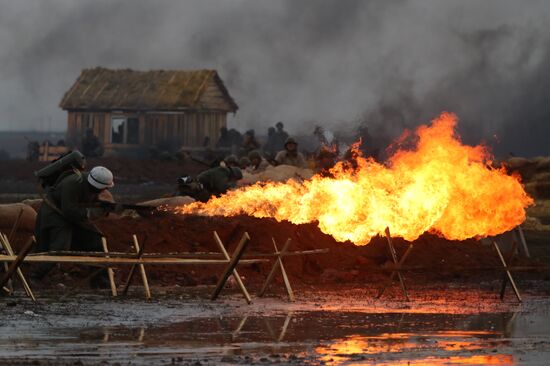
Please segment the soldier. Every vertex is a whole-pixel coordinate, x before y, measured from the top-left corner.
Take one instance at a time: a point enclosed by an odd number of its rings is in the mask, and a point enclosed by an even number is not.
[[[264,159],[258,150],[254,150],[249,153],[248,157],[251,163],[250,166],[250,171],[253,173],[257,173],[265,170],[270,164],[268,163],[266,159]]]
[[[255,135],[255,131],[253,129],[247,130],[243,136],[243,142],[241,147],[240,148],[240,155],[242,155],[247,156],[250,151],[257,149],[261,146],[260,145],[256,139]]]
[[[251,164],[251,163],[250,159],[247,157],[241,157],[239,160],[239,166],[241,170],[247,170],[247,172],[249,168]]]
[[[284,125],[280,120],[276,125],[276,129],[277,129],[275,133],[276,138],[276,142],[277,142],[275,147],[277,152],[283,149],[286,142],[286,141],[289,137],[288,133],[284,130]]]
[[[272,160],[278,151],[282,149],[282,145],[280,148],[277,148],[278,144],[278,139],[276,133],[276,131],[274,127],[269,127],[268,129],[267,136],[267,140],[263,147],[263,150],[271,160]]]
[[[231,148],[232,143],[230,133],[229,135],[228,130],[225,126],[220,128],[220,136],[216,144],[216,148]]]
[[[209,169],[201,173],[197,176],[197,180],[201,183],[204,190],[208,192],[211,197],[213,195],[218,196],[225,193],[230,189],[236,187],[236,182],[244,177],[243,176],[240,168],[232,166],[230,167],[219,166],[214,168]]]
[[[94,203],[100,203],[100,196],[108,189],[114,186],[113,175],[107,168],[100,166],[93,168],[88,174],[74,170],[68,170],[62,173],[48,190],[37,216],[35,227],[35,232],[37,243],[37,248],[40,252],[73,250],[102,252],[102,232],[94,225],[93,220],[107,215],[112,209],[107,207],[89,208]],[[49,273],[55,264],[42,264],[34,274],[34,279],[41,279]],[[107,285],[106,273],[100,273],[91,279],[91,287],[102,287]],[[118,209],[114,211],[122,211]]]
[[[225,157],[220,165],[220,166],[231,167],[239,167],[239,161],[236,155],[232,154]]]
[[[281,151],[276,155],[275,160],[279,165],[290,165],[302,168],[306,168],[306,163],[304,157],[298,150],[298,145],[294,138],[290,137],[286,139],[284,146],[284,150]]]
[[[87,128],[84,137],[82,141],[82,151],[85,156],[90,157],[100,157],[103,153],[103,149],[99,140],[94,134],[92,128]]]

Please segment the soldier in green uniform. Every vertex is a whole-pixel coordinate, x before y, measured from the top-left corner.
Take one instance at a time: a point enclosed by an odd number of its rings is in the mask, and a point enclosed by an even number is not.
[[[201,183],[204,189],[208,192],[211,197],[213,195],[218,196],[225,193],[230,189],[236,187],[236,182],[243,178],[240,168],[232,166],[228,167],[219,166],[214,168],[209,169],[201,173],[197,176],[197,180]]]
[[[57,180],[47,191],[37,217],[35,227],[35,234],[37,242],[37,248],[40,252],[73,250],[80,251],[103,251],[101,239],[102,234],[92,221],[100,217],[106,216],[111,208],[92,208],[84,206],[100,202],[99,195],[105,190],[114,186],[113,175],[107,168],[99,166],[93,168],[89,173],[74,171],[67,171],[62,173]],[[32,277],[41,279],[53,268],[54,264],[42,264]],[[101,282],[104,275],[100,274],[91,282]]]

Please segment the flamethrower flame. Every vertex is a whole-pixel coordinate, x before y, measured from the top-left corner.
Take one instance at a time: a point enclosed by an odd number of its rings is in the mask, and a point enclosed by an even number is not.
[[[384,165],[367,158],[357,157],[357,169],[351,169],[341,162],[332,169],[333,178],[316,176],[309,180],[301,182],[290,180],[285,183],[260,183],[238,189],[204,203],[197,202],[177,210],[181,213],[204,215],[232,216],[244,214],[260,218],[273,218],[279,221],[286,220],[296,224],[318,222],[319,228],[339,241],[350,241],[358,245],[366,245],[376,235],[383,235],[385,228],[389,227],[393,236],[398,236],[410,241],[417,239],[423,232],[430,232],[451,240],[458,240],[496,235],[512,229],[523,222],[526,216],[525,208],[534,202],[525,192],[518,176],[508,175],[504,168],[492,167],[491,156],[484,146],[464,146],[455,132],[457,120],[456,115],[444,112],[428,126],[420,126],[411,137],[416,141],[414,149],[398,149]]]

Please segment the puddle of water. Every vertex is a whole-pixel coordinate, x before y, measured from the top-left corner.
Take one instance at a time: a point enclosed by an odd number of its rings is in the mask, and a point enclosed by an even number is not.
[[[77,361],[95,363],[103,361],[145,364],[199,360],[203,363],[239,363],[294,362],[335,365],[368,365],[372,364],[393,365],[485,365],[544,364],[550,357],[550,328],[547,314],[511,313],[469,315],[433,314],[376,314],[309,311],[275,316],[209,317],[195,318],[180,322],[155,326],[108,326],[80,327],[30,326],[16,331],[0,330],[0,360],[57,360],[61,364]]]

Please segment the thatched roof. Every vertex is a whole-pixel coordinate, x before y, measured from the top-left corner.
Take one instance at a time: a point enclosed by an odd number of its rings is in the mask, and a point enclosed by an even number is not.
[[[65,94],[59,106],[65,110],[85,109],[118,110],[215,110],[229,112],[235,112],[238,107],[228,92],[218,74],[215,70],[171,71],[162,70],[154,71],[114,70],[99,67],[91,69],[84,69],[74,84]]]

